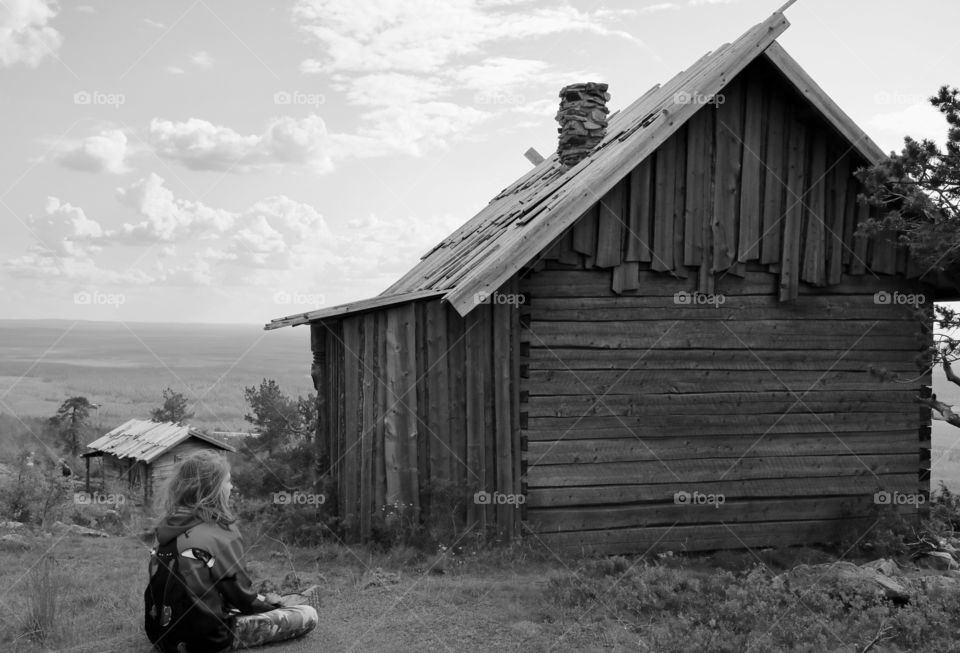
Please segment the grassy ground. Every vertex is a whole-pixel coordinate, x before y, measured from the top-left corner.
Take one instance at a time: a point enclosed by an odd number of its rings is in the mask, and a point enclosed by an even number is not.
[[[303,639],[271,646],[265,650],[283,653],[322,651],[477,651],[666,651],[864,651],[875,634],[886,634],[869,651],[950,651],[960,605],[955,596],[947,602],[901,609],[851,593],[838,599],[823,589],[802,596],[789,593],[772,576],[799,563],[818,563],[836,559],[827,552],[802,548],[754,552],[724,552],[696,558],[564,560],[523,547],[492,549],[454,559],[425,556],[405,547],[377,555],[365,549],[331,545],[293,550],[266,536],[248,550],[248,564],[255,579],[279,581],[293,570],[303,583],[322,585],[319,627]],[[0,553],[0,650],[18,653],[61,651],[76,653],[147,653],[151,650],[142,631],[142,597],[148,546],[135,536],[103,538],[35,536],[29,551]],[[26,620],[31,600],[39,592],[56,598],[56,617],[43,642],[30,635]],[[45,553],[56,560],[52,577],[44,587],[35,587],[38,562]]]
[[[289,549],[269,541],[251,549],[248,563],[255,577],[280,580],[292,570],[306,583],[319,583],[323,588],[319,627],[303,640],[270,647],[270,651],[413,651],[431,649],[442,651],[475,651],[546,650],[579,631],[565,635],[569,623],[557,617],[545,597],[546,575],[560,564],[475,562],[470,569],[451,569],[442,574],[427,571],[432,561],[408,559],[415,556],[407,550],[377,556],[343,547],[327,547],[317,550]],[[133,536],[98,539],[70,536],[63,538],[38,539],[29,551],[0,553],[0,586],[5,587],[0,615],[0,650],[23,653],[50,650],[79,653],[150,652],[142,628],[142,592],[146,581],[145,566],[148,553],[143,542]],[[57,626],[42,646],[26,634],[26,596],[31,595],[29,571],[44,552],[56,558]],[[373,577],[368,570],[382,567],[391,578],[383,585],[364,587]],[[609,641],[615,640],[615,629],[602,634]]]

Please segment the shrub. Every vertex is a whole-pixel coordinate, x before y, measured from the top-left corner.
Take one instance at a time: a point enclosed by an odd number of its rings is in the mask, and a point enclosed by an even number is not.
[[[17,456],[15,473],[0,488],[0,512],[6,519],[42,525],[61,518],[72,500],[73,484],[60,474],[58,468],[45,467],[41,461],[34,460],[33,455],[25,450]]]

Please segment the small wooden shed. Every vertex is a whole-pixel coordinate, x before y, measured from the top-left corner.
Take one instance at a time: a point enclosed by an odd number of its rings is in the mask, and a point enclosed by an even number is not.
[[[554,549],[617,553],[662,548],[694,550],[833,541],[844,527],[869,526],[866,517],[884,495],[910,513],[929,491],[930,414],[913,400],[931,380],[913,361],[930,343],[930,315],[918,320],[915,308],[960,296],[952,279],[919,267],[892,240],[855,236],[856,227],[873,209],[858,202],[857,168],[882,160],[883,153],[775,41],[789,23],[779,11],[613,116],[603,139],[581,162],[567,168],[555,153],[495,197],[486,208],[426,254],[418,265],[376,298],[272,321],[266,329],[309,323],[320,412],[318,443],[336,482],[339,513],[356,537],[368,537],[376,510],[398,501],[429,516],[436,488],[451,484],[488,492],[457,515],[467,526],[491,527],[508,536],[527,531]],[[910,383],[889,383],[870,372],[871,365],[904,374]]]
[[[171,475],[176,464],[193,453],[204,450],[212,450],[220,452],[236,452],[235,448],[212,437],[203,431],[190,426],[169,422],[157,422],[146,420],[132,419],[89,444],[87,452],[82,455],[86,460],[86,490],[90,493],[90,458],[101,457],[104,481],[117,481],[127,488],[130,494],[129,499],[150,505]]]

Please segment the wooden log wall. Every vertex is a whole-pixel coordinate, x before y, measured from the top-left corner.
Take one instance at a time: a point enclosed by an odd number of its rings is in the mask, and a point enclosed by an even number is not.
[[[438,299],[402,304],[311,325],[315,380],[319,397],[318,448],[328,459],[337,490],[337,510],[351,538],[368,539],[377,513],[388,506],[401,506],[409,519],[456,521],[459,527],[510,537],[518,533],[521,512],[515,504],[476,504],[472,495],[478,491],[520,494],[519,427],[516,353],[519,343],[519,312],[514,304],[484,303],[464,318]],[[455,494],[466,498],[452,515],[449,503],[439,504]],[[501,296],[517,292],[515,280],[506,285]]]
[[[849,520],[866,517],[878,490],[917,493],[923,431],[930,418],[913,401],[930,376],[919,373],[913,360],[929,341],[910,305],[875,303],[874,292],[915,294],[921,290],[916,283],[844,275],[838,284],[822,290],[800,282],[796,302],[780,303],[778,277],[759,264],[748,264],[741,275],[717,279],[722,305],[683,301],[696,291],[697,278],[682,279],[656,272],[647,263],[637,272],[640,289],[618,293],[610,288],[608,272],[552,262],[520,281],[529,301],[522,310],[529,327],[522,332],[522,373],[524,459],[527,469],[529,526],[551,547],[603,553],[643,552],[650,547],[687,550],[829,541]],[[677,492],[725,496],[722,506],[676,504]],[[874,365],[911,379],[906,385],[886,382],[869,372]]]
[[[800,281],[819,287],[838,284],[842,275],[883,274],[916,278],[925,272],[909,261],[904,249],[883,237],[868,239],[854,236],[857,225],[877,211],[856,201],[861,188],[853,173],[867,163],[765,59],[755,61],[674,134],[657,151],[597,202],[576,224],[546,250],[545,258],[568,264],[586,263],[591,266],[610,270],[611,288],[616,292],[638,288],[639,263],[650,263],[650,269],[681,277],[698,276],[697,291],[711,294],[717,275],[742,275],[748,262],[764,263],[779,276],[778,294],[782,300],[796,300]]]

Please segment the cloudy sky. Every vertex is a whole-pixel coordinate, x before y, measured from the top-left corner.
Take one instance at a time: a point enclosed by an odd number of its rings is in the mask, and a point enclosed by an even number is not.
[[[565,84],[584,80],[609,82],[614,111],[769,15],[783,0],[284,0],[269,3],[220,0],[97,1],[0,0],[0,287],[4,288],[0,318],[60,318],[96,320],[263,323],[271,318],[371,296],[382,290],[531,165],[521,155],[531,145],[545,155],[555,150],[557,90]],[[897,147],[905,133],[938,137],[945,128],[925,99],[943,83],[960,84],[960,44],[952,32],[960,20],[960,3],[943,0],[801,0],[786,13],[793,25],[779,41],[886,151]]]

